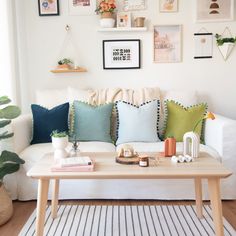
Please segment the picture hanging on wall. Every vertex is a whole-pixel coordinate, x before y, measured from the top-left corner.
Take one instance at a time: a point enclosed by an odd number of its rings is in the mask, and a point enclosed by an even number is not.
[[[182,58],[182,54],[181,29],[181,25],[158,25],[154,26],[154,62],[157,63],[172,63],[181,62]]]
[[[69,7],[68,5],[69,10],[69,14],[72,15],[93,15],[95,14],[96,4],[96,0],[68,0]]]
[[[159,3],[160,5],[159,6],[160,12],[164,12],[168,13],[173,12],[177,12],[178,10],[178,0],[160,0]]]
[[[208,1],[204,0],[197,0],[196,3],[196,21],[199,22],[211,22],[228,21],[232,21],[234,18],[234,0],[212,0]]]
[[[124,11],[142,10],[144,10],[146,8],[145,1],[146,0],[124,0]]]
[[[128,40],[103,40],[103,69],[139,69],[140,67],[140,40],[136,39],[130,39]]]
[[[38,0],[38,6],[39,12],[39,16],[50,16],[59,15],[59,1],[57,0]]]
[[[194,34],[195,52],[194,59],[203,59],[212,58],[213,52],[213,34],[211,33],[196,33]]]

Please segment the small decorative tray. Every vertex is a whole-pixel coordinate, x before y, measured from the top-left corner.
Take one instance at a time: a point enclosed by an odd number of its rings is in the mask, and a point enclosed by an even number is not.
[[[122,164],[130,165],[134,165],[139,164],[139,156],[136,155],[132,157],[116,157],[116,162]]]

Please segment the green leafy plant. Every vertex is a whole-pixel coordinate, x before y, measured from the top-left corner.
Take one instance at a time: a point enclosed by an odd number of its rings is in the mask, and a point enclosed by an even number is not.
[[[60,65],[64,65],[64,64],[68,65],[73,64],[73,61],[67,58],[65,58],[63,59],[58,61],[59,66]]]
[[[236,44],[236,36],[235,38],[231,37],[225,37],[225,38],[221,35],[217,34],[215,35],[216,41],[218,46],[221,46],[225,43],[232,43]]]
[[[67,137],[67,135],[68,137],[67,132],[63,131],[64,132],[59,132],[58,130],[54,130],[51,134],[51,137],[60,138]]]
[[[0,157],[0,186],[2,185],[4,176],[15,172],[19,170],[20,166],[20,164],[24,164],[25,162],[15,153],[4,150],[1,154]],[[0,129],[4,128],[11,123],[11,120],[19,116],[21,112],[19,108],[16,106],[11,105],[7,105],[12,101],[6,96],[2,96],[1,98],[0,96],[0,106],[4,106],[0,111]],[[0,141],[11,137],[14,135],[12,132],[10,133],[7,131],[2,131],[0,134]]]

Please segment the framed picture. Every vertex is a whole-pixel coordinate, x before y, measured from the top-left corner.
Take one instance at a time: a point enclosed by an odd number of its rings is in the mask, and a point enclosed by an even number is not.
[[[120,28],[127,27],[125,28],[130,27],[131,27],[131,13],[129,12],[118,12],[117,15],[117,27]]]
[[[39,16],[50,16],[59,15],[59,0],[38,0],[38,6],[39,12]]]
[[[72,15],[95,15],[96,4],[96,0],[68,0],[69,7],[68,5],[69,10],[69,14]]]
[[[124,0],[124,11],[142,10],[144,10],[146,8],[145,1],[146,0]]]
[[[207,22],[232,21],[234,18],[234,0],[208,0],[210,1],[202,0],[197,0],[196,3],[196,21],[199,22]]]
[[[213,34],[211,33],[196,33],[194,34],[195,52],[194,59],[203,59],[212,58],[213,56]]]
[[[181,62],[182,58],[182,40],[181,25],[157,25],[155,26],[154,27],[154,62],[157,63],[172,63]]]
[[[178,0],[159,0],[159,4],[160,4],[159,6],[160,12],[167,12],[165,13],[177,12],[178,10]]]
[[[136,39],[130,39],[128,40],[103,40],[103,69],[139,69],[140,67],[140,40]]]

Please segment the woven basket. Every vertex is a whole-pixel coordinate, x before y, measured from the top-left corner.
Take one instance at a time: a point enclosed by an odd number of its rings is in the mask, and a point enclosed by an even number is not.
[[[7,192],[4,186],[0,186],[0,226],[8,221],[11,217],[13,213],[13,208],[12,201]]]

